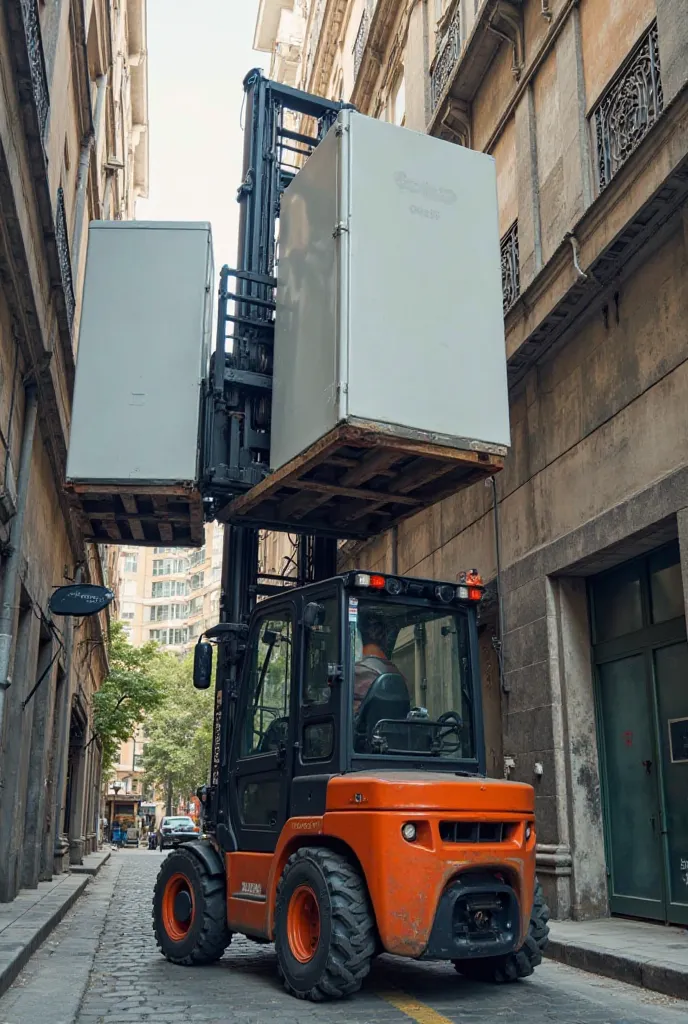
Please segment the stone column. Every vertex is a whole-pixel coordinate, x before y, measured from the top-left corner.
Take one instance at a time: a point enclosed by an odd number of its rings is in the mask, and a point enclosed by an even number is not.
[[[688,507],[678,511],[677,516],[678,535],[679,543],[681,568],[684,599],[684,605],[686,613],[686,617],[688,620]]]
[[[523,293],[542,267],[542,250],[538,184],[537,153],[533,89],[529,84],[515,109],[516,145],[516,170],[518,201],[518,232],[520,256],[520,289]]]
[[[556,42],[557,82],[559,98],[562,139],[564,190],[562,201],[565,207],[567,227],[572,228],[591,203],[593,196],[591,174],[589,130],[586,117],[586,103],[582,53],[582,43],[579,8],[574,7]]]
[[[0,902],[12,901],[21,885],[21,853],[23,849],[27,784],[31,743],[31,725],[33,708],[30,703],[24,710],[22,703],[34,683],[40,623],[30,608],[23,608],[20,613],[15,635],[16,639],[14,659],[5,707],[4,732],[2,743],[0,802]],[[17,597],[22,589],[20,584],[17,588]]]
[[[608,897],[595,708],[594,688],[586,582],[581,578],[559,578],[555,582],[559,644],[559,676],[561,692],[563,746],[568,797],[567,801],[571,872],[571,917],[580,920],[608,915]]]
[[[87,753],[83,739],[77,751],[74,768],[73,791],[73,797],[70,821],[67,825],[69,841],[69,864],[81,864],[83,860],[85,840],[84,825],[84,820],[86,800],[87,770]]]
[[[657,23],[663,93],[665,106],[674,99],[688,79],[688,16],[685,0],[657,0]]]
[[[54,645],[51,639],[43,638],[39,651],[36,681],[49,669],[32,698],[33,716],[27,786],[26,810],[22,859],[21,886],[26,887],[36,887],[41,875],[41,863],[47,820],[49,758],[52,735],[54,706],[55,666],[50,667],[54,652]]]

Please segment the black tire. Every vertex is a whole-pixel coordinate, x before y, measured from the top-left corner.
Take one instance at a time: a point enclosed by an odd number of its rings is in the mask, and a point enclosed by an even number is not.
[[[275,917],[275,942],[280,976],[288,992],[298,998],[320,1001],[345,997],[358,991],[369,971],[376,948],[376,927],[365,883],[358,869],[345,856],[323,847],[304,847],[288,859],[277,889]],[[292,898],[296,889],[309,889],[317,904],[319,931],[312,958],[305,963],[294,955],[289,937],[288,920]]]
[[[550,914],[540,882],[536,881],[533,907],[531,913],[529,930],[524,944],[519,950],[505,956],[480,959],[454,960],[454,966],[459,973],[472,980],[506,983],[529,977],[542,961],[542,955],[548,943],[549,931],[548,923]]]
[[[220,959],[232,938],[227,926],[226,913],[226,882],[224,873],[211,873],[206,864],[188,850],[180,849],[168,855],[160,868],[155,885],[153,899],[153,928],[157,944],[164,956],[172,963],[188,966],[208,964]],[[178,921],[166,905],[166,897],[171,900],[171,893],[178,884],[192,902],[192,912],[187,920]],[[178,934],[169,934],[173,926]]]

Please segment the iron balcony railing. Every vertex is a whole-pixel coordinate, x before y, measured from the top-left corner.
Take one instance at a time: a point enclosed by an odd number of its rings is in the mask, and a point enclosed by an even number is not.
[[[503,238],[501,244],[501,263],[503,298],[503,311],[505,315],[520,295],[520,257],[518,231],[518,221],[516,221]]]
[[[20,0],[22,17],[30,70],[31,83],[41,136],[44,139],[47,126],[50,106],[48,83],[41,34],[37,0]]]
[[[55,221],[55,234],[61,278],[70,333],[72,329],[75,309],[75,301],[71,261],[63,190],[60,186],[57,193],[57,207]]]
[[[459,60],[461,53],[460,3],[457,2],[453,14],[445,26],[442,36],[438,42],[437,52],[430,71],[431,102],[433,114],[436,109]]]
[[[657,27],[655,23],[633,51],[590,116],[593,139],[598,188],[602,191],[634,151],[660,115],[663,108],[663,97]]]

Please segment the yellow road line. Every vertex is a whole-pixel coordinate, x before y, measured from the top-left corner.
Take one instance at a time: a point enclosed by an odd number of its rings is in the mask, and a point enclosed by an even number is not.
[[[377,995],[402,1012],[418,1024],[456,1024],[447,1017],[437,1012],[426,1005],[408,996],[400,991],[377,991]]]

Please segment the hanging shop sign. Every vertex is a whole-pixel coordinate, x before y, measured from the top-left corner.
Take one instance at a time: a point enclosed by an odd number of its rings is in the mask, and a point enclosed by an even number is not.
[[[75,584],[57,588],[53,593],[49,601],[49,610],[55,615],[70,617],[80,617],[93,615],[105,609],[113,600],[115,595],[109,588],[90,584]]]

